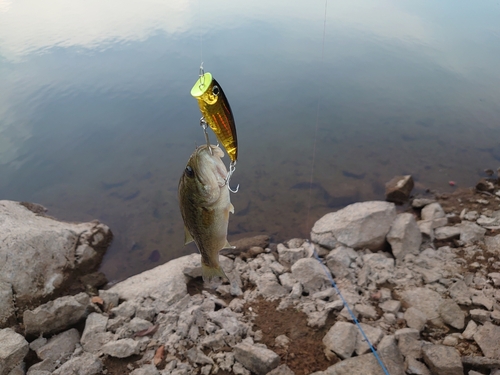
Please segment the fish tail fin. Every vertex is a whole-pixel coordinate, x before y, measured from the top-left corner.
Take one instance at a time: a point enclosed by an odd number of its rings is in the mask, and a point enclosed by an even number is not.
[[[217,277],[221,277],[223,279],[229,280],[229,279],[219,264],[215,267],[212,267],[208,265],[207,265],[202,262],[202,277],[204,281],[208,283],[212,281],[213,279]]]

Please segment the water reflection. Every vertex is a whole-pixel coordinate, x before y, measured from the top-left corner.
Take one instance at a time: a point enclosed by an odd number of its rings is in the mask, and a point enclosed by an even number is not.
[[[384,183],[397,174],[412,173],[419,189],[432,188],[447,189],[450,178],[465,187],[473,184],[484,168],[498,165],[500,74],[497,69],[500,58],[499,5],[492,3],[470,4],[380,1],[329,2],[324,49],[322,39],[325,2],[258,1],[245,4],[224,1],[140,2],[53,1],[45,2],[0,0],[0,176],[0,198],[33,201],[46,205],[54,216],[68,220],[100,220],[112,227],[116,238],[102,268],[110,278],[122,278],[196,249],[183,246],[182,224],[176,198],[178,178],[195,146],[204,142],[197,104],[188,93],[199,73],[201,32],[205,66],[223,86],[235,115],[240,145],[238,167],[232,181],[242,187],[232,198],[236,213],[230,218],[230,238],[265,232],[277,241],[296,236],[307,236],[312,223],[323,214],[354,201],[383,198]],[[314,184],[309,192],[312,171]]]

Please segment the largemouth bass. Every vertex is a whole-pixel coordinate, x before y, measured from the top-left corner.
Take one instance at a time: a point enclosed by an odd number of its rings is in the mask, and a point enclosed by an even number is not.
[[[199,107],[205,121],[213,131],[219,141],[225,148],[233,164],[236,162],[238,149],[236,129],[233,115],[228,101],[221,87],[208,71],[202,75],[196,82],[191,91],[191,95],[197,99]]]
[[[230,212],[234,214],[234,208],[230,201],[229,190],[226,184],[227,170],[221,159],[224,155],[223,151],[217,146],[207,144],[198,147],[190,157],[179,182],[178,195],[181,212],[185,226],[185,244],[195,241],[201,255],[202,273],[204,282],[209,282],[215,277],[220,277],[228,279],[220,266],[218,253],[221,249],[231,247],[227,240],[227,232]]]

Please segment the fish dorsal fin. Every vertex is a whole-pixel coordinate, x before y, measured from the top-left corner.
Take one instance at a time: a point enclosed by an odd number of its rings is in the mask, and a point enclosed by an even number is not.
[[[185,241],[184,244],[186,245],[194,241],[193,237],[192,236],[188,230],[186,226],[184,226],[185,237]]]

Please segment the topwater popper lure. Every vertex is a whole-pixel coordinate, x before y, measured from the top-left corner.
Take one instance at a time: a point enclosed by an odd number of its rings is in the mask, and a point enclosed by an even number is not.
[[[211,73],[204,73],[201,67],[200,76],[194,85],[191,91],[191,95],[197,99],[200,110],[203,116],[200,124],[206,128],[205,123],[212,129],[220,143],[223,145],[231,160],[230,173],[231,175],[237,160],[237,137],[235,124],[232,112],[228,101],[221,87],[216,80],[212,77]]]

